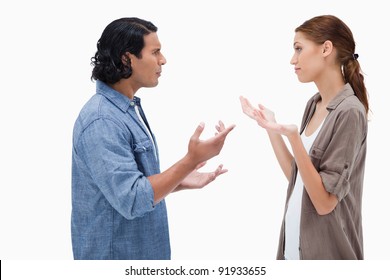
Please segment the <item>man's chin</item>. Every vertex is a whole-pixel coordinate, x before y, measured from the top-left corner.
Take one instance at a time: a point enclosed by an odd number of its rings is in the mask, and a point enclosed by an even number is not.
[[[155,81],[157,82],[151,83],[150,84],[143,86],[147,88],[152,88],[157,86],[159,82],[160,81]]]

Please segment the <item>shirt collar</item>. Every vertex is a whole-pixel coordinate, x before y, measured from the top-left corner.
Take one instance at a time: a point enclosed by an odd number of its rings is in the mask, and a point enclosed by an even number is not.
[[[141,106],[140,102],[141,102],[140,98],[134,96],[134,97],[135,98],[131,99],[117,91],[113,89],[105,83],[97,79],[96,84],[96,93],[102,95],[119,108],[124,112],[126,112],[129,108],[130,107],[134,107],[135,105],[140,106]]]
[[[354,92],[350,84],[348,83],[346,84],[345,84],[343,88],[330,102],[327,107],[328,110],[333,110],[344,100],[348,97],[354,95]]]
[[[354,92],[350,84],[348,83],[346,84],[345,84],[343,88],[329,103],[327,107],[328,111],[334,110],[343,100],[350,96],[354,95]],[[313,98],[313,104],[316,104],[321,98],[319,91]]]

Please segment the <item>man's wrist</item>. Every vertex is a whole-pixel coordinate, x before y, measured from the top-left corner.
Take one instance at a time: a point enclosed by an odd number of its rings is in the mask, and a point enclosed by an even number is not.
[[[196,166],[201,162],[197,162],[188,152],[182,159],[180,162],[180,163],[183,167],[184,168],[189,171],[189,173],[196,169]]]

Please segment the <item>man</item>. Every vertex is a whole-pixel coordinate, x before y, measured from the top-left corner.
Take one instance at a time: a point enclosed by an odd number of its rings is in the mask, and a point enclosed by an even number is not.
[[[105,29],[97,44],[97,51],[92,60],[93,69],[92,77],[96,82],[96,93],[86,104],[81,111],[75,123],[73,135],[72,166],[72,238],[73,254],[75,259],[170,259],[170,248],[167,215],[164,198],[172,192],[184,189],[202,188],[226,171],[221,164],[214,172],[202,173],[196,171],[209,159],[220,153],[227,135],[235,126],[226,127],[220,121],[215,136],[206,140],[199,139],[205,124],[199,125],[190,139],[187,154],[175,164],[160,174],[158,151],[156,141],[141,106],[140,99],[134,95],[141,87],[155,87],[161,74],[162,66],[166,63],[157,34],[157,28],[150,22],[136,18],[121,18],[110,23]]]

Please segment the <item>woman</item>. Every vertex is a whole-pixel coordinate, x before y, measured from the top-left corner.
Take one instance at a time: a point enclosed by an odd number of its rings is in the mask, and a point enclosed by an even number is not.
[[[351,31],[345,23],[335,16],[325,15],[312,18],[295,29],[294,52],[291,62],[301,83],[314,82],[319,91],[308,102],[304,113],[300,130],[296,125],[283,125],[276,122],[274,113],[262,105],[254,108],[245,97],[240,97],[243,112],[254,120],[267,131],[274,151],[282,170],[289,181],[284,218],[281,229],[277,259],[363,259],[362,194],[366,153],[368,97],[355,48],[355,42]],[[282,136],[287,138],[291,146],[292,154],[287,147]]]

